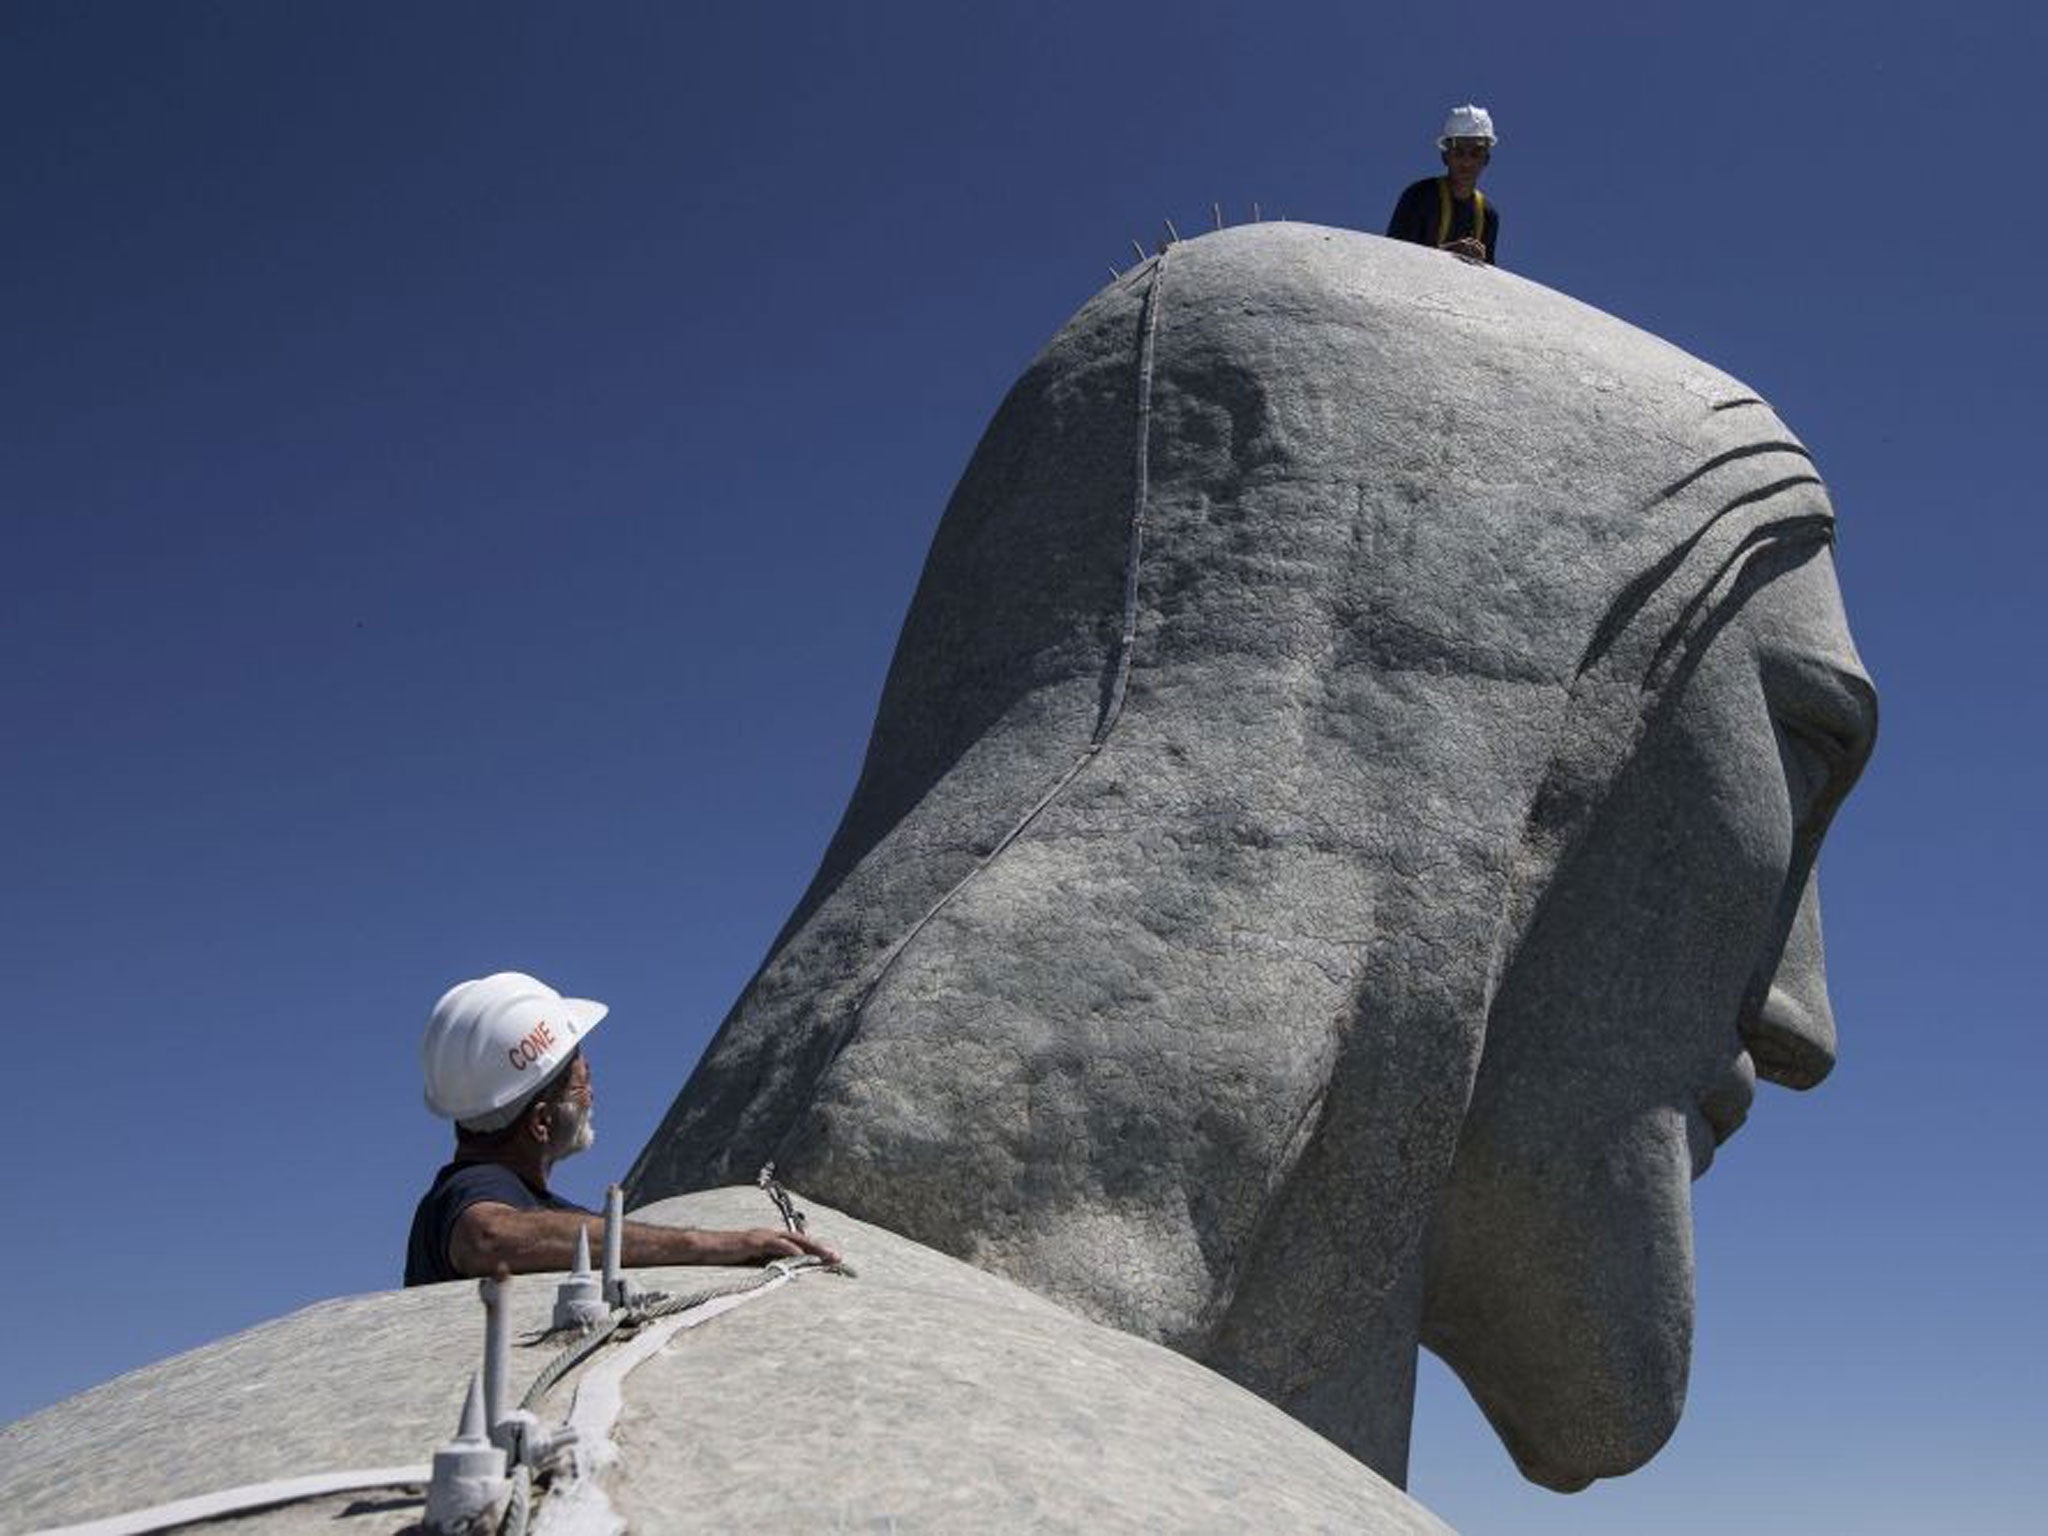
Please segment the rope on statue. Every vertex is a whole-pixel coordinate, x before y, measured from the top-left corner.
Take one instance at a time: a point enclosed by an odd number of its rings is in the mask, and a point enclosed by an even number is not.
[[[775,1178],[775,1165],[772,1159],[758,1171],[756,1182],[775,1205],[787,1231],[801,1235],[807,1231],[807,1219],[805,1213],[796,1209],[788,1193]],[[828,1264],[820,1266],[832,1272],[854,1279],[857,1273],[842,1261],[837,1264]]]

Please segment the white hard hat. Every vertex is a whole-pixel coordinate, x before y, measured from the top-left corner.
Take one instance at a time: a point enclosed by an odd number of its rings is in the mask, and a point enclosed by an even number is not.
[[[1437,143],[1438,150],[1446,150],[1453,139],[1481,139],[1491,146],[1497,142],[1490,113],[1486,109],[1468,103],[1452,109],[1445,122]]]
[[[442,996],[430,1014],[421,1048],[427,1106],[433,1113],[482,1131],[509,1125],[518,1110],[565,1063],[584,1037],[609,1012],[605,1004],[566,998],[538,979],[520,972],[503,972],[457,984]]]

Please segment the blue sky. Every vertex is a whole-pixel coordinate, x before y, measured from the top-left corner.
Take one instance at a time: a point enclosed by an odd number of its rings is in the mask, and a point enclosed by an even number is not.
[[[1771,1091],[1698,1189],[1701,1323],[1687,1420],[1647,1471],[1569,1499],[1523,1484],[1444,1372],[1426,1367],[1412,1487],[1466,1533],[2038,1529],[2044,1413],[2038,1150],[2043,706],[2036,662],[2047,541],[2034,476],[2048,326],[2037,275],[2044,217],[2027,165],[2048,26],[2032,6],[1514,7],[998,5],[11,4],[1,11],[0,550],[0,941],[16,1067],[0,1310],[41,1321],[10,1347],[0,1418],[316,1298],[393,1283],[409,1211],[446,1138],[418,1103],[417,1030],[448,982],[513,965],[614,1005],[597,1047],[600,1147],[561,1174],[587,1200],[636,1152],[808,878],[851,787],[890,648],[943,502],[1008,382],[1139,238],[1263,213],[1378,229],[1453,101],[1489,104],[1504,140],[1485,185],[1503,212],[1503,264],[1666,336],[1758,387],[1817,453],[1842,518],[1842,586],[1885,710],[1877,759],[1832,833],[1823,877],[1842,1066],[1811,1096]]]

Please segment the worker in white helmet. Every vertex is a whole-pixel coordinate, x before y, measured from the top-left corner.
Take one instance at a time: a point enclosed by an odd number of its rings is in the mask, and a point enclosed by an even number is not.
[[[439,1171],[416,1209],[409,1237],[404,1280],[407,1286],[495,1274],[569,1269],[579,1231],[588,1231],[593,1251],[602,1239],[602,1219],[549,1190],[548,1175],[559,1160],[589,1147],[594,1139],[593,1096],[583,1041],[609,1011],[602,1003],[565,997],[528,974],[504,972],[458,984],[443,995],[430,1016],[421,1049],[428,1109],[456,1124],[455,1158]],[[716,1231],[627,1222],[623,1230],[622,1261],[625,1265],[739,1264],[806,1255],[837,1263],[837,1251],[812,1237],[775,1228]]]
[[[1388,237],[1432,246],[1473,262],[1496,263],[1499,226],[1499,210],[1477,189],[1480,176],[1488,164],[1496,138],[1488,110],[1469,104],[1452,109],[1437,140],[1446,174],[1418,180],[1403,191],[1387,227]]]

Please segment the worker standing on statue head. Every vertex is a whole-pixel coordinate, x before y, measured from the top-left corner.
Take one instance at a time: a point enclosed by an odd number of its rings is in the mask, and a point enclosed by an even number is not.
[[[594,1096],[583,1042],[609,1011],[601,1002],[567,998],[528,974],[504,972],[458,984],[443,995],[430,1016],[421,1049],[427,1107],[456,1125],[455,1159],[440,1169],[416,1210],[409,1235],[404,1279],[406,1286],[491,1275],[501,1266],[512,1273],[570,1269],[579,1233],[587,1233],[593,1250],[603,1239],[602,1219],[549,1190],[548,1177],[555,1163],[592,1145]],[[739,1264],[806,1255],[838,1263],[836,1250],[804,1234],[769,1228],[717,1232],[627,1221],[623,1228],[621,1262],[629,1267],[669,1264]]]
[[[1452,109],[1437,141],[1447,173],[1412,183],[1402,194],[1386,229],[1388,237],[1432,246],[1476,263],[1496,263],[1499,225],[1499,211],[1477,188],[1497,139],[1488,110],[1468,104]]]

